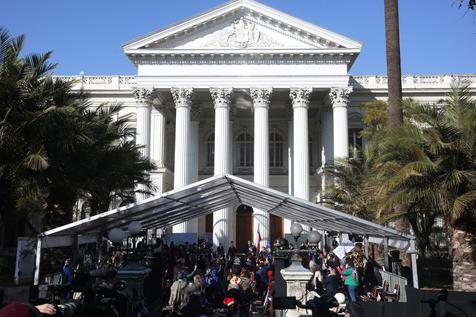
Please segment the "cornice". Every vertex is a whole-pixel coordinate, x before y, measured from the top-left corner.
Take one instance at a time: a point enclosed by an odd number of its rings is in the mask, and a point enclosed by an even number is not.
[[[354,53],[322,52],[296,52],[292,53],[275,51],[270,52],[256,51],[249,51],[242,53],[236,51],[232,52],[225,52],[216,51],[212,52],[201,52],[173,53],[169,52],[158,55],[138,55],[131,58],[135,65],[200,65],[207,64],[214,65],[218,64],[227,65],[259,64],[270,65],[293,64],[300,65],[304,64],[321,65],[348,64],[352,63],[355,58]]]

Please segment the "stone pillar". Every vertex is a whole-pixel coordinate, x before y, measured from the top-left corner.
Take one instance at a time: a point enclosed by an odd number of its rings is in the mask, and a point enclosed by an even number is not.
[[[230,110],[232,92],[232,88],[211,88],[210,92],[215,108],[215,136],[214,175],[222,175],[230,173],[229,153],[231,149],[230,138],[230,118],[229,114]],[[213,242],[216,247],[221,243],[227,249],[230,240],[235,238],[229,236],[234,231],[230,226],[235,221],[230,221],[233,214],[231,208],[225,208],[213,213]]]
[[[189,145],[189,175],[188,184],[190,184],[198,181],[198,172],[199,150],[199,123],[200,109],[197,107],[193,107],[191,114],[191,119]],[[187,222],[187,232],[200,234],[198,226],[198,218],[194,218]],[[200,216],[204,218],[206,216]],[[204,235],[205,230],[203,230]]]
[[[293,194],[294,196],[293,179],[293,169],[294,171],[293,162],[294,158],[293,157],[293,131],[292,110],[289,115],[290,116],[290,120],[288,122],[288,194],[292,196]],[[289,234],[291,233],[290,229],[292,222],[291,220],[287,219],[283,219],[283,233],[285,234]]]
[[[151,98],[152,90],[150,89],[141,88],[139,89],[135,89],[133,93],[136,100],[136,144],[142,146],[141,153],[144,158],[149,158],[150,154],[150,135],[151,113],[150,96]]]
[[[190,131],[190,114],[192,99],[193,88],[172,88],[171,90],[175,104],[176,109],[175,142],[174,176],[174,189],[178,189],[188,184],[190,175],[189,171],[190,163],[189,150],[191,134]],[[189,232],[187,222],[176,225],[173,226],[173,233],[185,233]]]
[[[166,126],[166,118],[164,108],[153,108],[151,115],[151,136],[150,157],[151,161],[155,164],[157,168],[165,168],[165,156],[166,140],[165,136],[166,132],[165,130]]]
[[[349,101],[349,96],[352,91],[352,87],[348,87],[346,88],[331,88],[329,95],[332,104],[333,112],[333,127],[334,149],[334,159],[347,158],[349,149],[348,146],[348,116],[347,109]]]
[[[142,157],[148,159],[150,158],[150,140],[151,118],[151,111],[150,98],[152,94],[152,89],[139,88],[134,90],[133,93],[136,100],[136,144],[142,146],[140,150]],[[140,193],[136,193],[136,200],[139,201],[147,198],[147,195]],[[137,186],[137,190],[144,191],[148,189],[142,185]]]
[[[308,108],[312,91],[311,87],[302,89],[291,89],[290,96],[292,102],[293,114],[293,122],[295,123],[293,127],[293,178],[294,196],[307,200],[309,200],[309,146],[308,123]]]
[[[304,304],[306,303],[306,293],[307,295],[306,287],[308,282],[313,275],[311,271],[302,266],[301,261],[301,255],[293,255],[290,266],[284,269],[281,269],[280,272],[282,276],[286,283],[286,296],[295,297],[299,301]],[[295,309],[286,311],[286,317],[309,316],[304,309],[299,308]]]
[[[251,88],[250,93],[253,102],[254,118],[254,183],[268,187],[269,185],[269,107],[272,90],[271,88],[259,89]],[[259,230],[262,242],[259,244],[266,247],[269,242],[270,216],[268,212],[254,208],[253,221],[253,241],[258,241],[258,230]]]
[[[151,161],[155,164],[156,170],[151,172],[151,180],[154,187],[155,193],[160,194],[164,192],[163,170],[165,167],[165,149],[166,145],[165,140],[166,140],[165,136],[166,118],[164,108],[152,108],[151,119],[150,154]]]
[[[327,164],[330,164],[333,160],[334,156],[333,149],[333,119],[332,112],[328,111],[323,111],[321,114],[321,165],[323,169]],[[322,171],[321,178],[321,192],[320,197],[322,202],[327,186],[332,183],[331,177],[327,176]]]

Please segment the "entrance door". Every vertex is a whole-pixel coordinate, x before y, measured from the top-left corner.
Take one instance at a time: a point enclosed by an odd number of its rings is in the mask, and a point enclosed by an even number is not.
[[[271,239],[270,243],[273,244],[276,239],[280,237],[284,237],[283,230],[283,218],[270,214],[270,239]]]
[[[252,241],[252,227],[253,225],[252,220],[253,210],[251,207],[244,205],[240,205],[236,211],[236,241],[235,245],[237,249],[237,252],[243,253],[247,252],[248,247],[247,245],[248,241]]]

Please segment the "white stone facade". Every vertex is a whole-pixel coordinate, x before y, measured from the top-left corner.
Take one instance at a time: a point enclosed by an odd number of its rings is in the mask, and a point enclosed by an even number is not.
[[[362,126],[360,119],[360,103],[372,100],[385,100],[387,95],[386,76],[349,76],[349,70],[360,52],[361,44],[345,37],[300,20],[252,0],[239,0],[226,3],[219,7],[128,43],[123,47],[126,54],[137,67],[137,76],[99,76],[59,77],[76,81],[75,89],[83,89],[90,94],[93,105],[120,102],[124,107],[120,116],[129,116],[137,131],[136,142],[144,146],[143,155],[150,158],[157,166],[151,176],[160,193],[181,187],[212,175],[230,173],[299,197],[318,202],[323,186],[321,167],[335,157],[347,157],[349,148],[359,142],[358,131]],[[471,89],[476,95],[476,75],[430,75],[426,76],[403,76],[403,95],[424,102],[435,102],[444,97],[456,79],[471,82]],[[213,213],[213,242],[226,245],[236,238],[235,207]],[[269,215],[254,209],[252,232],[255,236],[259,228],[262,239],[270,241]],[[173,232],[196,232],[202,237],[206,231],[205,218],[173,226]],[[284,232],[289,228],[289,223],[284,220]]]

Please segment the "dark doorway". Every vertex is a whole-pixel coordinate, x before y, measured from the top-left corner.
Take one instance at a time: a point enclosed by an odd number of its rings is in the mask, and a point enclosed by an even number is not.
[[[213,213],[211,213],[206,215],[206,223],[205,228],[206,226],[205,232],[208,233],[212,234],[213,232]]]
[[[270,236],[271,242],[270,240],[271,245],[273,244],[276,239],[280,237],[284,237],[283,230],[283,218],[270,214]]]
[[[248,241],[252,241],[253,211],[252,207],[244,205],[240,205],[236,211],[236,247],[238,252],[243,253],[247,252],[247,245]]]

